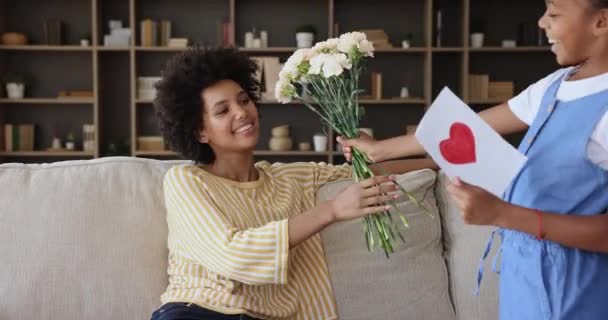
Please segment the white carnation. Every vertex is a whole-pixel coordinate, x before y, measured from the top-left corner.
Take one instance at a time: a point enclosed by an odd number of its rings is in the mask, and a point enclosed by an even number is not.
[[[354,34],[355,33],[346,33],[344,34],[343,34],[339,37],[338,48],[339,51],[345,53],[349,53],[352,48],[354,47],[358,47],[358,41]]]
[[[287,103],[291,102],[295,94],[296,90],[294,85],[289,82],[282,81],[278,81],[275,86],[275,97],[279,102],[283,103]]]
[[[369,57],[374,57],[374,48],[373,43],[369,41],[366,38],[359,43],[359,50],[364,56]]]

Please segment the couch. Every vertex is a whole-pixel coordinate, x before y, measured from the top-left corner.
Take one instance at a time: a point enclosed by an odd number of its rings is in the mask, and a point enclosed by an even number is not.
[[[172,166],[184,162],[117,157],[89,160],[69,161],[47,164],[0,164],[0,320],[61,319],[149,319],[150,313],[160,305],[159,297],[167,285],[167,234],[162,187],[163,174]],[[398,182],[419,197],[432,212],[431,217],[408,202],[400,202],[399,206],[409,219],[411,227],[403,233],[406,240],[388,260],[381,252],[368,253],[365,247],[360,220],[331,225],[321,234],[333,289],[341,319],[417,319],[444,320],[497,319],[497,275],[487,270],[479,296],[474,295],[477,264],[491,228],[463,226],[457,209],[446,195],[445,186],[448,178],[429,169],[399,175]],[[328,200],[351,181],[335,181],[318,190],[318,201]]]

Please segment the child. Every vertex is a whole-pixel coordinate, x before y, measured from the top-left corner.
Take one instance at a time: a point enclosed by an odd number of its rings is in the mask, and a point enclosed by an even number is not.
[[[254,151],[258,142],[260,123],[257,109],[259,84],[255,78],[256,64],[244,54],[231,49],[204,49],[192,48],[174,57],[168,65],[159,84],[155,105],[163,136],[173,149],[195,163],[171,168],[164,178],[164,191],[167,210],[169,259],[169,286],[161,298],[163,304],[151,317],[155,320],[190,319],[336,319],[337,315],[320,239],[317,233],[330,224],[356,218],[386,210],[385,201],[396,198],[393,177],[377,177],[353,184],[332,200],[315,205],[315,193],[325,182],[352,177],[351,166],[337,166],[315,163],[270,164],[266,162],[254,162]],[[390,172],[403,172],[423,167],[423,162],[400,162],[388,167]]]
[[[537,82],[506,103],[481,112],[480,116],[502,135],[529,129],[518,150],[528,156],[528,161],[501,199],[475,186],[470,185],[456,178],[448,190],[461,210],[465,223],[498,226],[502,235],[502,264],[500,272],[500,319],[608,319],[608,277],[603,273],[608,271],[608,214],[603,214],[608,208],[608,67],[608,0],[546,0],[547,9],[538,24],[546,33],[559,64],[565,67]],[[366,152],[373,161],[424,153],[412,135],[377,142],[366,136],[351,141],[339,140],[345,147],[345,154],[349,160],[352,146]]]

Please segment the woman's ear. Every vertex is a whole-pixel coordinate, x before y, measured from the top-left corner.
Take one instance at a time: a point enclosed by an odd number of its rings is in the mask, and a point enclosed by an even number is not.
[[[209,139],[204,129],[199,129],[199,131],[194,133],[195,137],[200,143],[204,143],[205,144],[209,142]]]

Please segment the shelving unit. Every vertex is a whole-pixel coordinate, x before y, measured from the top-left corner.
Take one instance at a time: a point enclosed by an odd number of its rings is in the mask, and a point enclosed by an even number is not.
[[[545,4],[522,0],[506,3],[477,0],[411,0],[398,2],[387,0],[314,0],[299,2],[289,2],[277,0],[203,0],[176,2],[157,0],[84,0],[75,5],[69,0],[42,3],[32,0],[0,0],[0,32],[15,31],[27,33],[33,44],[21,46],[0,45],[0,72],[23,70],[32,72],[38,81],[28,92],[26,99],[14,100],[0,94],[0,124],[27,121],[41,123],[36,138],[36,152],[0,152],[0,161],[35,161],[45,159],[93,158],[107,155],[108,145],[127,141],[130,145],[129,155],[140,157],[171,158],[176,156],[172,151],[145,151],[136,149],[137,136],[158,135],[151,99],[137,98],[137,76],[158,76],[168,57],[185,49],[141,46],[139,22],[146,18],[172,20],[174,37],[187,37],[199,44],[215,45],[219,42],[218,25],[224,21],[230,22],[229,40],[240,50],[252,56],[278,56],[284,61],[295,49],[294,28],[302,24],[314,24],[318,31],[316,42],[349,31],[364,29],[385,29],[394,47],[377,49],[375,58],[369,61],[366,70],[383,73],[383,99],[375,100],[364,99],[359,102],[369,110],[361,126],[374,128],[377,138],[384,138],[405,133],[406,126],[417,124],[438,92],[446,85],[478,110],[503,102],[494,100],[468,101],[468,74],[473,73],[490,73],[492,80],[513,80],[518,92],[557,67],[548,45],[505,48],[498,46],[503,38],[516,38],[518,23],[535,23]],[[318,119],[301,104],[281,104],[275,101],[262,101],[260,112],[263,116],[258,157],[282,161],[299,161],[304,160],[342,162],[341,152],[337,152],[333,132],[323,129]],[[290,124],[295,147],[301,141],[311,141],[314,133],[327,131],[329,144],[328,152],[266,151],[270,128],[284,124]],[[46,152],[52,135],[64,136],[68,131],[74,131],[79,139],[82,123],[93,123],[96,129],[95,151],[91,152]],[[69,30],[63,45],[43,45],[41,21],[45,18],[62,19]],[[132,34],[130,45],[121,47],[103,47],[103,35],[108,32],[107,21],[119,18]],[[484,15],[488,22],[485,48],[471,48],[469,43],[470,21]],[[269,32],[269,48],[244,48],[243,33],[254,27]],[[54,98],[59,88],[60,89],[93,90],[93,98]],[[443,14],[441,46],[436,41],[436,14],[439,9]],[[78,34],[91,33],[91,46],[79,47]],[[402,85],[408,85],[411,97],[406,99],[396,98]],[[408,33],[413,33],[412,47],[405,49],[399,46]],[[362,89],[370,89],[369,77],[362,77]]]

